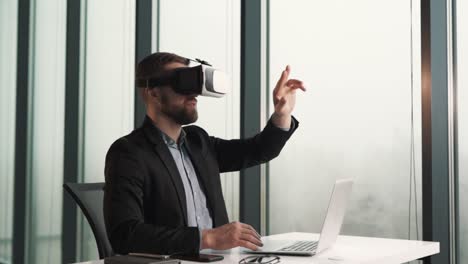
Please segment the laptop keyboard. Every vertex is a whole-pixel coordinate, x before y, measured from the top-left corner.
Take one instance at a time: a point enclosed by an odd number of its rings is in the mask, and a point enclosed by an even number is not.
[[[298,241],[288,246],[280,249],[279,251],[288,251],[292,252],[303,251],[315,251],[317,247],[318,241]]]

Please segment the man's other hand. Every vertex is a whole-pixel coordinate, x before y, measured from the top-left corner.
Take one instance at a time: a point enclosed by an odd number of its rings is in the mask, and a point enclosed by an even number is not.
[[[219,250],[224,250],[229,249],[240,246],[247,248],[251,250],[256,250],[263,245],[261,241],[261,237],[252,226],[243,223],[237,222],[231,222],[233,223],[226,224],[216,228],[210,229],[202,230],[202,244],[201,248],[203,249],[207,248]]]
[[[306,90],[302,81],[295,79],[289,79],[289,75],[291,70],[289,64],[282,73],[280,78],[277,83],[273,91],[273,100],[275,111],[272,117],[272,121],[277,127],[286,128],[290,128],[291,118],[291,114],[295,106],[296,92],[297,89]]]

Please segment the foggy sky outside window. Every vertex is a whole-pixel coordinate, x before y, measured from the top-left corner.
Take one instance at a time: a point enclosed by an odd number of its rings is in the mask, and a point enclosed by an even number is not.
[[[355,178],[355,182],[342,229],[342,234],[407,239],[410,225],[412,239],[416,239],[416,228],[414,200],[409,224],[411,116],[411,90],[413,85],[415,157],[415,174],[418,205],[419,225],[421,230],[421,175],[420,50],[419,1],[332,0],[328,1],[311,0],[270,0],[270,89],[274,85],[286,64],[291,64],[291,77],[302,79],[308,89],[307,93],[298,92],[295,114],[301,125],[278,158],[270,163],[269,198],[269,232],[273,234],[293,231],[320,232],[335,179],[349,177]]]

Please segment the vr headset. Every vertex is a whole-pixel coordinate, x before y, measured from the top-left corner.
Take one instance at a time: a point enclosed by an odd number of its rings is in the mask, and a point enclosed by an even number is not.
[[[223,72],[211,67],[211,65],[205,61],[198,59],[190,60],[201,64],[194,67],[187,67],[174,69],[162,74],[161,76],[147,79],[142,79],[136,80],[137,87],[146,88],[150,88],[169,85],[177,93],[187,95],[195,94],[203,96],[214,97],[222,97],[229,91],[229,77]]]

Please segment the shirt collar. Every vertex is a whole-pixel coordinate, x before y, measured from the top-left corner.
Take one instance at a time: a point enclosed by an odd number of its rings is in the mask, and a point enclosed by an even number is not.
[[[186,133],[182,127],[181,132],[178,139],[179,143],[177,146],[177,144],[174,140],[161,130],[155,125],[153,124],[154,126],[160,134],[163,140],[168,147],[178,148],[178,146],[182,146],[185,143]]]

